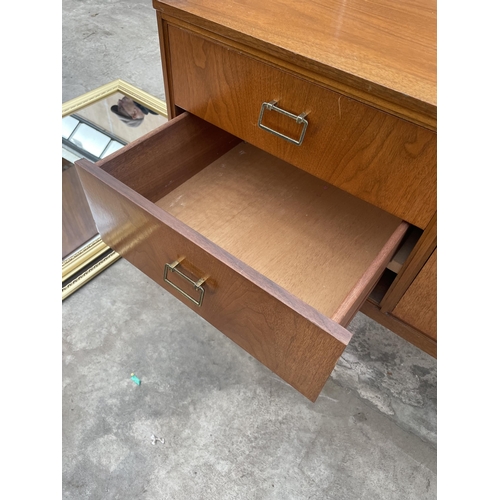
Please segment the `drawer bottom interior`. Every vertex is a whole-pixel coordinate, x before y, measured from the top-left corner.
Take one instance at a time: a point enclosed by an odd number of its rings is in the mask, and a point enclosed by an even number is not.
[[[401,220],[247,143],[240,143],[161,198],[154,200],[155,204],[326,316],[333,317],[347,296],[359,281],[399,225]]]

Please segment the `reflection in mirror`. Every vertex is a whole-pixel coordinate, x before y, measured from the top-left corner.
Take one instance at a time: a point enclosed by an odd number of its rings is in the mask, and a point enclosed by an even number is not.
[[[73,155],[77,157],[84,157],[95,162],[118,150],[125,145],[153,130],[167,121],[167,117],[157,111],[126,95],[122,92],[113,92],[112,94],[79,109],[74,113],[62,118],[62,137],[63,147]]]
[[[72,134],[79,123],[79,121],[75,118],[71,116],[67,116],[62,118],[62,135],[63,139],[69,139],[69,138]]]

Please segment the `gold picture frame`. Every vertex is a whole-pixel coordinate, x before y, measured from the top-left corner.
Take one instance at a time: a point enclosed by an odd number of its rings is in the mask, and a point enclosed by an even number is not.
[[[65,257],[62,261],[62,301],[68,297],[120,258],[118,254],[108,247],[102,240],[99,234],[95,235],[78,248]],[[118,79],[62,104],[62,114],[63,118],[119,93],[129,97],[134,101],[146,107],[156,115],[168,119],[166,103],[155,97],[120,79]]]

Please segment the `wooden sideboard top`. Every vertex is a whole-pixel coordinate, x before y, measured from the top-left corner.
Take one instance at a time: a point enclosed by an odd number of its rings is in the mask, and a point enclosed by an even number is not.
[[[198,27],[287,62],[308,76],[312,73],[336,82],[339,90],[363,101],[429,127],[435,130],[437,112],[436,81],[437,9],[435,0],[240,0],[231,2],[216,0],[153,0],[153,6],[164,15]]]

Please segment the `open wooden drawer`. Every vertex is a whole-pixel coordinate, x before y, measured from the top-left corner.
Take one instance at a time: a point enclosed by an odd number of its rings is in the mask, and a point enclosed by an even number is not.
[[[405,222],[271,155],[188,113],[183,113],[155,131],[96,164],[81,159],[76,165],[99,231],[104,242],[311,400],[316,399],[351,337],[345,328],[371,291],[395,251],[408,226]]]

